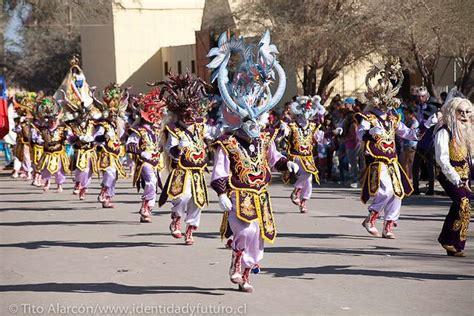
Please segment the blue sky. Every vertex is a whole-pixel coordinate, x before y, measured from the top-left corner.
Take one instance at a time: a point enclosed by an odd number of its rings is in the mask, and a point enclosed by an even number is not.
[[[28,8],[23,4],[18,4],[15,8],[11,16],[8,20],[5,27],[5,49],[12,51],[21,51],[20,47],[21,47],[22,38],[19,32],[22,25],[21,21],[20,16],[28,13]]]

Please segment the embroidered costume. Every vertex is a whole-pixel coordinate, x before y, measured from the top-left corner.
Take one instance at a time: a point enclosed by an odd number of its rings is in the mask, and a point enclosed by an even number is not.
[[[219,137],[216,143],[215,164],[213,169],[211,186],[218,193],[220,206],[225,211],[221,231],[222,235],[227,237],[233,234],[234,238],[230,245],[232,249],[232,259],[229,273],[231,282],[238,284],[241,291],[252,292],[253,288],[249,281],[251,269],[257,267],[259,262],[263,257],[264,241],[274,242],[276,235],[276,227],[269,194],[267,188],[271,178],[271,169],[297,172],[299,166],[289,161],[276,150],[274,142],[276,131],[260,129],[267,124],[261,118],[281,100],[286,86],[285,72],[276,59],[277,49],[270,42],[270,35],[267,31],[257,45],[247,45],[242,38],[228,38],[225,32],[219,38],[218,47],[211,49],[208,56],[216,56],[207,67],[216,69],[212,76],[213,80],[217,79],[219,89],[225,105],[229,111],[223,108],[224,118],[232,115],[236,118],[234,127],[229,123],[229,132]],[[232,81],[229,81],[228,64],[232,54],[239,54],[240,62],[235,69]],[[274,96],[272,96],[269,85],[277,73],[279,83]]]
[[[157,183],[160,183],[158,172],[163,168],[161,153],[162,153],[162,147],[160,143],[161,132],[160,125],[162,120],[164,103],[159,100],[159,90],[155,89],[145,95],[141,95],[137,98],[132,98],[131,104],[135,112],[140,113],[140,121],[129,129],[126,147],[127,152],[134,156],[135,165],[135,169],[133,177],[133,184],[139,191],[142,187],[144,190],[142,196],[142,204],[139,212],[140,216],[140,222],[146,223],[151,222],[151,211],[155,204],[156,198]]]
[[[37,106],[37,115],[44,124],[43,128],[38,130],[34,129],[32,137],[35,142],[43,145],[43,153],[37,165],[38,171],[40,172],[43,183],[43,190],[48,192],[50,185],[50,178],[54,175],[57,186],[57,192],[62,192],[62,184],[64,183],[66,173],[70,173],[69,166],[70,162],[65,149],[65,144],[68,138],[72,135],[69,129],[61,121],[63,112],[61,107],[54,98],[46,97],[41,100]]]
[[[169,199],[173,203],[171,217],[170,232],[174,238],[182,238],[181,219],[186,223],[185,244],[190,245],[194,244],[193,232],[197,230],[200,223],[201,211],[209,202],[208,197],[207,186],[204,175],[208,160],[205,138],[212,138],[213,129],[203,123],[203,118],[207,113],[209,105],[207,101],[206,85],[200,78],[194,78],[188,73],[184,75],[170,75],[169,80],[155,83],[161,87],[161,95],[166,104],[169,114],[173,113],[175,117],[170,117],[170,122],[165,126],[164,134],[166,141],[165,152],[170,163],[171,171],[160,197],[160,207]]]
[[[18,116],[15,120],[16,125],[13,131],[17,134],[16,143],[14,150],[14,164],[12,176],[13,178],[17,178],[21,171],[21,176],[29,180],[32,180],[32,170],[33,172],[31,157],[31,147],[30,147],[32,123],[32,112],[35,104],[36,94],[34,93],[22,93],[14,96],[13,100],[15,112],[16,112]]]
[[[410,129],[403,124],[393,108],[398,106],[399,102],[393,98],[401,87],[403,76],[398,64],[394,60],[390,60],[384,65],[374,65],[366,77],[366,84],[368,88],[367,96],[371,110],[360,115],[361,121],[357,134],[359,140],[365,142],[364,150],[367,168],[364,175],[361,199],[364,204],[368,202],[370,198],[374,198],[368,208],[369,214],[362,224],[370,234],[379,237],[379,233],[375,225],[380,214],[384,214],[384,223],[382,237],[391,239],[395,238],[393,231],[400,214],[401,201],[405,197],[410,195],[413,190],[412,186],[405,172],[398,162],[395,141],[396,134],[401,138],[412,140],[417,140],[419,131]],[[370,86],[370,80],[378,75],[382,76],[375,87]],[[397,84],[394,88],[390,80],[395,77],[397,80]]]
[[[105,88],[103,94],[103,102],[94,98],[96,106],[102,113],[102,119],[96,123],[97,128],[96,135],[96,140],[98,140],[100,145],[100,150],[98,154],[98,169],[102,174],[101,190],[98,197],[98,201],[102,203],[102,208],[114,208],[111,199],[115,194],[115,187],[118,176],[127,177],[121,159],[125,153],[124,146],[122,146],[122,140],[124,136],[125,126],[125,110],[127,109],[129,96],[127,90],[122,91],[117,83],[112,83]]]
[[[442,109],[443,114],[440,122],[436,128],[435,133],[435,157],[440,170],[438,180],[445,191],[452,201],[451,207],[443,225],[438,241],[450,256],[462,257],[466,256],[463,252],[467,238],[469,225],[471,214],[471,191],[470,187],[472,150],[472,130],[471,117],[473,108],[469,100],[459,97],[455,97],[445,103]]]
[[[313,178],[319,183],[319,178],[318,171],[313,156],[313,149],[316,142],[322,142],[324,135],[323,131],[319,131],[319,125],[310,121],[314,116],[320,112],[319,95],[312,98],[304,96],[298,98],[291,105],[290,109],[296,120],[288,123],[282,121],[282,126],[286,138],[288,154],[288,158],[299,165],[299,174],[292,193],[291,198],[292,202],[300,207],[300,212],[307,213],[306,201],[311,198]]]

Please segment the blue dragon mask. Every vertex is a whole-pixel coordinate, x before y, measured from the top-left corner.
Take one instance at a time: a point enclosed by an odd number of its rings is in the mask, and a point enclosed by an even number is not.
[[[243,37],[238,38],[234,37],[229,38],[226,32],[221,34],[218,41],[218,46],[210,50],[207,57],[216,57],[206,66],[214,71],[211,78],[213,83],[217,78],[218,87],[224,103],[228,110],[240,118],[240,124],[235,128],[240,128],[252,139],[260,136],[261,125],[259,118],[277,105],[283,96],[286,86],[286,74],[276,58],[278,52],[276,46],[270,43],[270,32],[266,31],[257,45],[245,43]],[[276,79],[277,74],[279,82],[274,95],[269,88]],[[229,65],[230,60],[233,65]]]

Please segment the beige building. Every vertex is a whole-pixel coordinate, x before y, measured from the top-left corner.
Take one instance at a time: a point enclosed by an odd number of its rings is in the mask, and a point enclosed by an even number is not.
[[[132,92],[141,92],[149,90],[146,83],[165,79],[167,72],[179,73],[188,71],[208,80],[210,72],[205,66],[209,61],[206,55],[211,46],[211,40],[215,32],[220,32],[225,30],[209,30],[203,18],[222,8],[226,10],[227,1],[206,0],[113,0],[112,5],[112,18],[109,24],[83,27],[81,31],[81,43],[83,68],[89,83],[101,89],[114,80],[124,87],[132,86]],[[284,100],[296,94],[296,75],[291,66],[287,67],[287,72],[287,92]]]
[[[124,86],[132,86],[132,92],[140,92],[148,90],[146,83],[164,79],[167,71],[184,72],[188,69],[192,72],[196,72],[195,31],[200,30],[205,0],[179,0],[175,1],[163,0],[113,0],[112,5],[112,19],[109,24],[97,26],[86,26],[81,31],[81,39],[83,67],[89,83],[101,89],[114,80]]]

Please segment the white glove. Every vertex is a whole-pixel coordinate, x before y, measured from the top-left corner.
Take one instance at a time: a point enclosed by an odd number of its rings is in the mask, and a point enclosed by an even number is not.
[[[290,131],[290,130],[287,123],[282,121],[280,124],[280,129],[283,130],[284,137],[287,137],[289,135]]]
[[[186,147],[190,146],[190,142],[186,139],[181,139],[178,145],[178,148],[181,149],[185,147]]]
[[[469,188],[469,184],[468,180],[464,181],[463,181],[460,179],[456,181],[456,185],[458,188],[462,188],[464,187]]]
[[[152,156],[153,155],[149,152],[144,151],[139,155],[146,160],[150,160]]]
[[[338,127],[336,128],[332,131],[335,135],[342,135],[343,131],[344,130],[340,127]]]
[[[109,129],[106,134],[109,138],[113,138],[115,137],[115,133],[114,130],[110,129]]]
[[[381,127],[377,126],[373,127],[369,130],[369,133],[371,136],[380,135],[383,133],[383,129]]]
[[[219,196],[219,204],[220,208],[224,211],[230,211],[232,208],[232,203],[227,194],[222,194],[220,195]]]
[[[429,128],[437,124],[438,122],[438,120],[437,113],[435,113],[429,117],[424,123],[424,126],[427,128]]]
[[[83,135],[79,137],[79,140],[86,143],[90,143],[94,141],[94,137],[91,135]]]
[[[289,171],[294,173],[296,174],[299,170],[299,166],[295,163],[291,161],[288,161],[287,163],[287,167]]]

